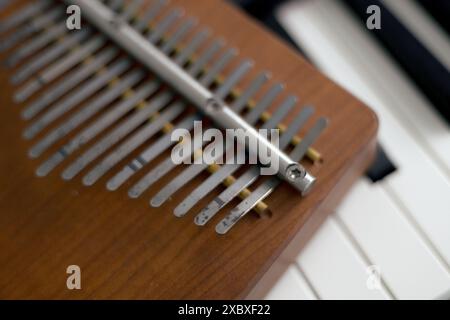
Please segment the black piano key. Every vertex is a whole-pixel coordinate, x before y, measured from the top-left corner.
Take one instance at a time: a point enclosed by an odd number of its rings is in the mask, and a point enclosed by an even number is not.
[[[427,10],[434,18],[447,32],[450,37],[450,1],[446,0],[417,0],[419,4],[423,6],[423,8]]]
[[[345,3],[353,10],[360,19],[362,23],[362,27],[366,28],[366,21],[369,16],[366,11],[369,5],[378,5],[381,9],[381,29],[369,32],[374,35],[394,58],[435,107],[442,116],[450,123],[450,73],[442,63],[433,56],[422,43],[420,43],[398,19],[378,0],[341,0]]]

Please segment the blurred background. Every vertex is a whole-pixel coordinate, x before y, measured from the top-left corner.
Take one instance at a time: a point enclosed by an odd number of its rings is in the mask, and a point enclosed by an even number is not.
[[[380,119],[379,144],[377,159],[364,178],[360,179],[344,202],[319,230],[302,252],[294,241],[254,290],[248,298],[292,299],[450,299],[450,33],[450,0],[298,0],[284,1],[232,0],[234,4],[258,20],[286,41],[326,75],[371,107]]]

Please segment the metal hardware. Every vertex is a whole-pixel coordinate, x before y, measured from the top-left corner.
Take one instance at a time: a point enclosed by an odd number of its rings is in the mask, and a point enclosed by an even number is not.
[[[193,78],[180,67],[147,40],[138,32],[120,18],[111,10],[98,1],[94,0],[67,0],[66,2],[80,6],[86,19],[115,41],[122,47],[171,86],[176,88],[187,100],[191,102],[220,126],[224,128],[237,129],[243,129],[258,141],[260,145],[264,145],[273,154],[277,155],[279,160],[278,176],[300,191],[305,194],[309,191],[315,179],[298,163],[272,144],[265,138],[259,135],[257,131],[222,101],[217,99],[211,91]],[[296,165],[299,175],[289,176],[291,165]],[[258,154],[256,146],[251,146],[248,151],[253,154]],[[267,163],[270,159],[260,158],[262,163]],[[211,102],[219,108],[210,108]]]

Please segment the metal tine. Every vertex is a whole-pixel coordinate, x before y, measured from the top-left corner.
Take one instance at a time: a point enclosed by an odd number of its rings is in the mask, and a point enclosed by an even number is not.
[[[179,175],[164,187],[151,199],[150,204],[154,207],[158,207],[164,203],[167,199],[208,167],[208,164],[195,164],[188,167]],[[215,95],[218,99],[223,99],[250,69],[253,65],[253,62],[247,60],[242,62],[220,87],[216,92]],[[210,144],[211,147],[217,144],[217,142]],[[217,156],[220,157],[222,153]]]
[[[3,52],[15,46],[16,44],[34,34],[44,29],[53,23],[54,21],[63,16],[64,12],[60,6],[56,7],[48,12],[38,16],[28,23],[24,25],[13,33],[7,37],[1,42],[0,47],[0,52]]]
[[[144,70],[134,70],[126,75],[114,86],[110,89],[105,90],[101,93],[92,101],[86,105],[72,116],[65,122],[53,130],[49,133],[30,149],[29,154],[30,158],[35,158],[39,156],[52,145],[99,112],[105,108],[117,98],[124,93],[124,91],[134,86],[144,78],[145,74]]]
[[[105,66],[118,54],[118,50],[114,47],[112,48],[108,48],[98,54],[98,58],[93,56],[93,61],[86,64],[79,70],[69,73],[66,77],[61,80],[61,83],[45,92],[41,97],[27,107],[26,107],[21,116],[25,119],[30,119],[49,105],[54,102],[63,95],[93,74]],[[117,0],[114,5],[120,4],[123,1]],[[108,59],[104,59],[107,55]]]
[[[194,219],[195,223],[200,226],[204,225],[219,211],[251,184],[259,177],[259,166],[253,166],[243,174],[231,185],[226,189],[203,209],[200,212]],[[299,114],[284,133],[281,137],[279,143],[280,149],[286,148],[289,144],[291,140],[307,121],[313,113],[313,108],[308,107],[301,110]]]
[[[131,198],[135,198],[139,197],[142,193],[156,181],[158,180],[174,167],[175,165],[170,157],[164,161],[140,180],[137,184],[130,189],[128,193]],[[202,76],[201,82],[206,86],[210,86],[216,77],[222,70],[235,54],[236,50],[233,48],[225,52],[208,72],[208,73]],[[210,82],[205,82],[204,79],[209,79]]]
[[[48,106],[53,103],[80,83],[112,61],[117,55],[120,49],[113,47],[104,50],[97,55],[90,61],[81,66],[46,91],[38,98],[26,107],[25,108],[22,113],[22,119],[28,120],[32,118],[37,114]]]
[[[75,127],[79,125],[97,111],[93,110],[100,110],[117,97],[126,87],[122,84],[107,91],[103,95],[99,97],[92,103],[84,107],[80,112],[75,115],[75,119],[84,119],[76,121],[71,118],[69,121],[53,131],[45,137],[36,145],[31,149],[29,153],[31,157],[37,157],[51,145],[62,137]],[[178,41],[171,41],[175,38],[179,41],[180,33],[175,33],[170,40],[171,46],[166,46],[166,50],[171,51]],[[135,71],[131,76],[139,75],[139,79],[141,79],[143,75],[139,71]],[[188,25],[184,24],[180,29],[185,30],[190,24]]]
[[[169,148],[173,143],[171,139],[171,134],[174,129],[181,128],[190,131],[194,125],[194,121],[201,119],[199,114],[195,114],[184,119],[179,123],[174,126],[164,135],[155,142],[148,147],[148,148],[122,168],[118,173],[107,182],[107,189],[111,191],[115,191],[129,178],[143,167]]]
[[[158,15],[163,7],[167,4],[167,0],[156,0],[147,11],[141,19],[138,19],[134,25],[134,26],[138,31],[142,31],[146,29],[151,21]]]
[[[143,0],[133,0],[130,4],[126,6],[126,11],[120,16],[126,21],[130,21],[136,14],[139,10],[143,3]]]
[[[200,81],[200,82],[203,86],[208,87],[212,84],[215,78],[224,68],[231,60],[233,58],[238,54],[238,51],[234,48],[231,49],[226,51],[218,61],[211,69]]]
[[[20,8],[18,12],[10,16],[5,20],[0,22],[0,33],[4,33],[26,22],[30,19],[38,14],[52,3],[55,3],[50,0],[44,0],[40,1],[34,1],[24,7]]]
[[[124,143],[115,150],[105,157],[105,159],[93,169],[84,177],[83,181],[85,185],[91,185],[95,182],[112,167],[121,160],[156,133],[161,130],[164,125],[169,121],[173,120],[185,108],[185,104],[180,101],[176,101],[167,107],[165,112],[159,117],[158,117],[156,122],[152,121],[139,130]],[[167,43],[172,44],[163,48],[168,52],[172,50],[177,43],[180,37],[180,32],[175,32],[171,37]],[[184,30],[193,23],[188,21],[187,24],[183,24],[178,30]],[[172,97],[172,92],[165,92],[159,96],[165,96]],[[132,127],[128,126],[129,130],[133,129]],[[173,39],[177,39],[177,41],[173,41]]]
[[[56,152],[36,170],[37,176],[45,176],[70,155],[82,146],[90,141],[103,131],[129,112],[138,104],[155,92],[159,87],[159,83],[155,82],[151,82],[144,84],[129,98],[121,101],[111,107],[109,111],[100,118],[79,133]]]
[[[93,146],[84,153],[63,171],[62,176],[64,180],[69,180],[76,176],[83,169],[100,155],[123,138],[146,120],[165,106],[173,99],[174,95],[172,94],[162,94],[154,98],[136,113],[131,116]]]
[[[200,73],[208,60],[209,62],[215,54],[223,47],[225,43],[224,40],[220,39],[213,41],[213,42],[199,58],[188,67],[188,72],[192,75],[196,75]],[[208,32],[203,30],[203,34],[207,34]]]
[[[106,85],[113,78],[118,76],[130,68],[132,64],[130,60],[126,59],[117,62],[111,67],[106,70],[103,74],[100,74],[84,84],[46,112],[26,129],[23,133],[24,138],[29,139],[33,138],[55,120],[91,96]]]
[[[71,68],[104,46],[106,42],[106,38],[94,37],[88,41],[85,45],[71,54],[66,56],[48,67],[36,75],[33,80],[30,81],[26,84],[16,93],[15,98],[21,102],[27,99],[40,89],[45,85],[51,82]]]
[[[215,93],[215,97],[219,99],[224,99],[229,93],[249,70],[251,69],[254,64],[254,62],[250,60],[244,60],[227,78],[225,81],[219,88]]]
[[[65,23],[60,23],[55,25],[50,28],[45,32],[25,43],[16,50],[5,62],[6,66],[13,67],[36,52],[42,49],[57,39],[62,35],[67,32],[67,27]],[[120,3],[119,5],[115,5],[112,7],[120,7]]]
[[[59,42],[40,53],[37,58],[24,66],[13,76],[11,80],[13,84],[18,84],[23,82],[34,74],[66,53],[76,45],[80,46],[78,50],[82,49],[86,44],[80,45],[88,36],[91,36],[93,29],[89,27],[84,27],[83,29],[74,33],[74,34],[64,38],[61,42]],[[21,97],[16,95],[16,102],[22,102]],[[99,38],[106,39],[103,35],[95,35],[94,38]],[[125,14],[128,12],[132,12],[133,7],[126,9]],[[76,50],[75,52],[72,54],[76,54]]]
[[[231,175],[242,166],[238,164],[227,163],[219,168],[217,171],[212,174],[186,197],[174,210],[174,214],[178,217],[182,217],[194,206],[209,193],[225,180],[229,176]],[[268,78],[268,74],[263,73],[257,78],[254,81],[249,87],[241,96],[246,98],[236,100],[237,105],[236,109],[244,107],[247,102],[256,92]],[[295,103],[295,99],[287,99],[279,110],[271,119],[275,119],[274,121],[270,121],[267,123],[267,128],[274,128],[278,123],[287,113]]]
[[[5,65],[9,67],[13,67],[36,52],[42,49],[48,45],[52,42],[56,40],[62,35],[67,32],[67,28],[66,23],[62,22],[55,25],[50,28],[45,32],[25,43],[21,46],[5,61]],[[119,8],[121,4],[121,0],[120,3],[113,6]]]
[[[168,91],[160,94],[152,99],[152,101],[148,105],[117,128],[105,139],[97,143],[95,147],[90,149],[72,165],[63,172],[63,179],[71,179],[82,170],[85,166],[96,158],[110,147],[132,131],[145,120],[165,106],[168,102],[174,98],[174,93]],[[156,80],[150,83],[152,83],[159,86],[159,82]],[[181,63],[185,63],[185,61],[181,61]]]
[[[249,197],[244,200],[236,207],[220,222],[216,226],[216,232],[219,234],[225,234],[241,219],[261,201],[271,194],[274,190],[281,182],[277,177],[273,177],[261,184],[261,185],[251,193]],[[303,158],[307,150],[315,141],[326,127],[328,122],[325,118],[320,118],[315,125],[307,134],[300,144],[298,144],[291,153],[291,156],[295,159],[299,161]]]
[[[174,8],[176,9],[171,10],[167,16],[158,24],[148,38],[148,42],[155,43],[160,40],[173,23],[179,19],[182,15],[184,11],[178,8]]]
[[[172,121],[182,113],[185,109],[185,106],[180,100],[167,108],[158,116],[138,131],[131,137],[124,142],[115,150],[102,160],[103,161],[99,164],[84,177],[83,180],[84,185],[88,186],[92,185],[111,168],[127,156],[134,150],[141,145],[155,134],[162,130],[167,123]]]
[[[14,85],[18,85],[47,65],[54,61],[60,57],[75,45],[83,41],[90,35],[90,31],[88,27],[85,28],[67,37],[64,37],[57,45],[47,48],[44,52],[34,59],[30,61],[19,69],[16,73],[11,76],[11,81]]]
[[[67,157],[76,150],[88,142],[105,129],[122,117],[139,103],[155,92],[159,89],[160,83],[156,79],[146,84],[133,95],[127,99],[111,107],[109,112],[104,115],[80,133],[67,144],[54,154],[38,168],[36,172],[38,176],[45,176],[58,165]],[[183,55],[184,51],[189,47],[187,47],[178,54]],[[184,64],[187,61],[180,61],[180,64]]]
[[[155,96],[150,103],[136,114],[122,124],[106,137],[99,142],[84,154],[72,165],[63,172],[63,178],[67,179],[71,179],[101,154],[123,138],[132,131],[145,120],[164,107],[170,101],[175,97],[174,93],[167,91]],[[150,133],[154,132],[155,124],[150,124],[138,132],[136,136],[129,138],[134,141],[142,143],[147,139],[143,139]],[[100,168],[98,171],[92,172],[86,176],[85,184],[90,185],[94,183],[99,178],[97,173],[101,171]],[[166,108],[169,110],[180,110],[184,108],[185,104],[179,101],[176,101]],[[248,62],[243,65],[247,66]]]
[[[12,0],[2,0],[4,1],[0,1],[0,10],[3,10],[4,9],[12,3]]]
[[[202,30],[196,34],[192,40],[174,60],[177,64],[181,66],[188,61],[188,60],[201,44],[205,41],[209,34],[209,30],[204,29]]]
[[[181,40],[195,25],[197,23],[195,19],[191,18],[190,18],[181,25],[167,42],[162,45],[161,51],[166,54],[169,54],[173,49]]]
[[[113,177],[107,184],[107,188],[110,190],[115,190],[119,187],[136,172],[142,168],[148,163],[170,147],[173,143],[169,132],[156,142],[151,145],[136,158],[133,160]],[[212,42],[213,43],[188,70],[188,71],[194,78],[220,48],[223,44],[222,40]],[[197,116],[193,116],[189,130],[193,128],[193,121],[197,119]],[[191,51],[192,46],[188,45],[184,50]],[[191,43],[198,43],[196,36]],[[185,59],[189,59],[187,55],[183,55],[182,51],[179,56],[185,56]],[[178,63],[183,64],[183,60]]]
[[[278,83],[270,88],[268,92],[264,97],[249,113],[246,117],[247,121],[252,123],[256,122],[259,118],[262,112],[262,110],[266,110],[280,93],[284,90],[284,85],[280,83]]]
[[[282,84],[278,84],[273,87],[259,103],[255,106],[255,110],[258,110],[259,114],[258,113],[257,118],[253,112],[247,115],[245,119],[248,123],[254,125],[261,116],[263,112],[267,109],[270,104],[270,102],[274,100],[279,92],[281,92],[277,90],[282,90]],[[291,96],[286,99],[277,110],[274,115],[275,119],[266,124],[263,128],[272,128],[276,126],[280,121],[276,119],[281,119],[292,109],[296,102],[296,98]],[[231,164],[227,162],[223,167],[224,169],[217,173],[216,177],[212,179],[214,185],[218,184],[224,179],[220,177],[227,172],[231,174],[238,169],[240,165]],[[190,206],[195,205],[192,203],[186,205],[182,205],[174,210],[174,214],[178,217],[185,215]],[[237,158],[241,155],[245,154],[245,150],[239,148]],[[222,153],[217,156],[221,157]],[[212,178],[216,174],[212,174]],[[206,186],[202,188],[205,190]],[[228,150],[224,153],[227,154]]]
[[[49,45],[60,37],[67,32],[67,28],[63,22],[59,23],[60,24],[55,24],[50,27],[44,32],[32,38],[17,48],[10,56],[10,58],[5,61],[5,65],[9,67],[13,67],[32,55],[37,52],[43,49]]]

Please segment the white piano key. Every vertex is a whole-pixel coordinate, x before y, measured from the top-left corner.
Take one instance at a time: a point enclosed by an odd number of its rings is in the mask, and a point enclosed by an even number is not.
[[[368,286],[369,276],[367,269],[369,267],[361,257],[346,236],[330,216],[321,226],[299,255],[296,260],[305,276],[311,284],[320,299],[390,299],[389,295],[381,286],[381,290]]]
[[[338,47],[340,52],[344,53],[343,59],[355,69],[361,82],[370,88],[373,94],[381,97],[388,110],[416,141],[425,152],[430,154],[434,163],[443,169],[444,173],[450,180],[450,129],[440,115],[435,112],[434,108],[412,83],[398,65],[370,36],[351,15],[335,1],[324,1],[320,0],[316,2],[293,3],[284,10],[280,11],[280,16],[288,31],[292,34],[293,38],[298,40],[300,45],[306,45],[303,49],[307,51],[312,60],[327,71],[346,88],[351,91],[352,82],[346,79],[345,74],[341,74],[340,65],[328,63],[321,58],[324,54],[317,51],[327,47],[335,52]],[[368,105],[373,107],[382,115],[384,110],[378,110],[374,104],[363,99]],[[318,12],[326,13],[328,9],[334,13],[324,16]],[[313,15],[317,15],[314,20],[309,17]],[[348,45],[343,44],[349,41]]]
[[[371,262],[381,268],[383,278],[398,299],[432,299],[442,294],[450,288],[450,276],[446,270],[428,249],[426,245],[420,238],[408,221],[391,200],[380,184],[371,184],[365,179],[361,179],[353,188],[350,194],[344,200],[337,210],[337,215],[361,247]]]
[[[449,269],[450,259],[450,214],[450,199],[448,195],[450,188],[450,181],[446,170],[441,167],[441,161],[436,161],[436,153],[428,154],[429,149],[424,147],[421,139],[415,140],[421,127],[433,125],[426,122],[431,109],[425,110],[413,110],[414,104],[405,104],[406,109],[400,115],[394,110],[403,104],[393,100],[389,88],[382,84],[389,82],[388,78],[381,80],[372,80],[371,74],[378,74],[381,69],[385,75],[390,75],[388,71],[378,65],[372,65],[379,60],[366,60],[370,53],[366,52],[363,45],[354,46],[360,41],[364,44],[368,43],[367,39],[352,16],[334,2],[320,1],[310,2],[315,6],[322,5],[320,12],[326,12],[325,8],[333,8],[334,15],[319,16],[313,21],[317,24],[321,23],[323,31],[321,35],[315,34],[314,43],[309,41],[312,50],[311,54],[320,66],[324,68],[331,77],[348,89],[376,110],[381,121],[380,139],[393,161],[400,169],[387,179],[387,185],[405,214],[409,216],[412,223],[425,234],[435,248],[437,256],[442,256]],[[449,146],[444,140],[440,140],[439,148],[444,152],[450,152],[450,137],[448,128],[442,133],[437,122],[434,127],[427,128],[448,137]],[[325,55],[323,46],[318,46],[319,42],[317,38],[326,40],[331,48],[326,48],[329,52]],[[405,122],[405,118],[414,116],[415,122]],[[367,68],[374,68],[373,73],[367,72]],[[428,135],[428,140],[432,144],[433,137]],[[332,23],[332,16],[339,20]],[[348,40],[351,39],[351,45],[345,45]],[[396,97],[408,99],[408,96]],[[367,53],[360,57],[360,52]],[[395,87],[394,83],[389,84]]]
[[[420,241],[424,241],[436,260],[448,270],[450,258],[450,242],[448,230],[450,229],[450,201],[448,197],[449,184],[447,171],[444,167],[442,160],[450,149],[447,147],[448,131],[432,116],[431,107],[416,109],[421,103],[410,102],[410,98],[417,95],[401,73],[397,74],[395,64],[391,70],[385,63],[389,59],[379,60],[370,53],[381,51],[378,47],[370,43],[362,33],[359,26],[348,13],[335,2],[307,1],[301,3],[291,4],[280,12],[280,16],[289,31],[315,63],[329,76],[352,92],[376,110],[380,118],[380,140],[399,170],[382,183],[387,194],[417,233]],[[332,8],[333,15],[324,16],[323,12]],[[378,80],[373,78],[374,74],[387,76]],[[373,67],[372,74],[367,71]],[[364,40],[363,45],[357,43]]]
[[[287,265],[285,262],[277,260],[266,273],[249,294],[246,299],[251,300],[258,300],[262,299],[271,300],[316,300],[317,298],[300,272],[297,266],[293,265]]]

